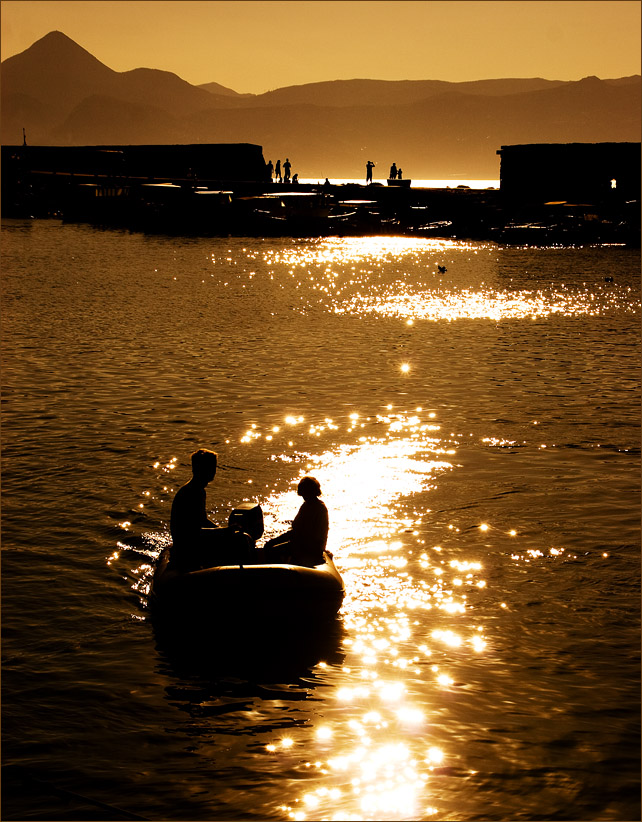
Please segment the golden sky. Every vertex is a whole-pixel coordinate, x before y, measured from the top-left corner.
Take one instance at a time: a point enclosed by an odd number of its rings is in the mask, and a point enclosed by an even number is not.
[[[509,77],[577,80],[592,74],[604,79],[640,74],[641,4],[638,0],[551,0],[491,1],[385,0],[298,0],[277,1],[241,0],[214,2],[199,0],[1,0],[1,59],[22,51],[51,30],[60,30],[116,72],[142,67],[170,70],[192,84],[216,82],[240,92],[260,93],[278,87],[335,79],[431,79],[455,81]]]

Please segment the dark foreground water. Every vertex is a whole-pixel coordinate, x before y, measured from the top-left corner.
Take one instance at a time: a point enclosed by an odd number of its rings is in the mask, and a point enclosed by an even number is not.
[[[622,248],[508,249],[489,244],[392,238],[297,240],[157,238],[44,221],[2,224],[3,425],[2,429],[3,819],[302,820],[639,820],[639,652],[639,395],[640,317],[639,252]],[[242,499],[260,500],[270,537],[298,510],[295,483],[304,472],[319,477],[331,518],[331,546],[349,591],[341,614],[330,630],[296,636],[264,623],[270,641],[239,636],[225,622],[209,625],[210,641],[192,650],[166,643],[150,623],[147,597],[154,563],[166,541],[172,492],[189,477],[189,454],[200,445],[219,451],[221,467],[207,499],[218,522]]]

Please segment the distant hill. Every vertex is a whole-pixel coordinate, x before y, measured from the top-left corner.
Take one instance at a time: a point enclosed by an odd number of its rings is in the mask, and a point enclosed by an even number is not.
[[[88,97],[98,94],[145,106],[158,105],[175,115],[184,115],[212,105],[212,95],[207,91],[192,85],[170,72],[141,68],[121,73],[113,71],[61,32],[55,31],[48,34],[22,53],[2,61],[2,143],[13,142],[12,131],[18,125],[15,121],[15,105],[25,98],[41,102],[48,114],[46,119],[36,117],[31,123],[23,123],[33,142],[46,141],[54,128]],[[29,110],[33,113],[34,108],[31,103]]]
[[[538,79],[526,79],[487,80],[458,83],[431,80],[413,81],[388,81],[361,79],[328,81],[285,87],[254,96],[252,100],[246,101],[248,105],[266,106],[281,105],[300,105],[313,102],[316,106],[351,107],[367,105],[388,106],[415,102],[445,93],[452,92],[486,95],[498,95],[552,88],[563,82]]]
[[[220,84],[212,81],[211,83],[201,84],[197,87],[204,89],[213,94],[227,97],[244,98],[252,98],[257,95],[251,94],[241,94]]]
[[[384,178],[392,161],[403,168],[405,176],[417,178],[495,178],[500,170],[496,151],[503,145],[534,142],[640,141],[640,76],[602,80],[593,76],[577,82],[513,78],[452,83],[431,80],[419,81],[339,80],[285,87],[259,95],[240,94],[215,82],[196,87],[169,72],[142,67],[128,72],[114,72],[61,32],[51,32],[25,51],[2,62],[2,143],[21,144],[23,126],[32,145],[67,145],[169,143],[244,142],[262,144],[266,161],[289,158],[300,177],[362,177],[367,159],[376,162],[375,177]]]

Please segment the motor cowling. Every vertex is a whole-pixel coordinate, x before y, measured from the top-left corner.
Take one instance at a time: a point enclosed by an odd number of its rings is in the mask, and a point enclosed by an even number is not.
[[[263,513],[260,504],[253,502],[242,502],[231,513],[228,520],[228,526],[236,531],[240,531],[249,535],[255,542],[264,534],[264,526]]]

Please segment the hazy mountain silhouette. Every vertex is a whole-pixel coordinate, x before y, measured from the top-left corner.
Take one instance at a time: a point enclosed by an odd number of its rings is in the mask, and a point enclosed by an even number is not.
[[[144,68],[121,73],[113,71],[61,32],[56,31],[48,34],[25,51],[2,62],[2,89],[3,119],[12,117],[13,95],[19,95],[41,101],[49,112],[52,122],[38,125],[44,127],[60,123],[80,103],[89,96],[100,94],[143,105],[157,105],[180,116],[212,105],[212,95],[207,91],[192,85],[170,72]]]
[[[328,81],[284,87],[258,95],[248,94],[240,95],[215,83],[198,86],[217,94],[226,93],[235,97],[234,102],[250,106],[297,105],[312,103],[317,105],[349,107],[364,105],[395,105],[415,102],[450,92],[489,96],[496,96],[550,89],[564,85],[566,81],[546,80],[541,78],[517,79],[510,78],[461,82],[434,81],[430,80],[416,81],[388,81],[361,79]],[[605,81],[611,84],[633,84],[637,77]]]
[[[300,177],[361,177],[368,159],[376,162],[375,178],[385,177],[393,159],[403,168],[405,175],[420,178],[497,178],[500,162],[495,152],[501,145],[534,142],[640,141],[640,76],[603,81],[593,76],[577,82],[513,78],[455,83],[432,81],[339,80],[285,87],[258,95],[240,94],[215,82],[195,87],[170,72],[141,68],[126,72],[114,72],[61,32],[51,32],[25,51],[2,62],[2,143],[21,144],[23,126],[30,144],[72,145],[164,143],[249,142],[263,145],[265,160],[289,157]]]
[[[254,98],[256,95],[249,93],[242,94],[215,82],[210,82],[212,83],[201,84],[197,87],[204,89],[213,94],[226,97],[241,98]]]
[[[487,95],[497,95],[543,89],[559,85],[563,81],[550,81],[538,79],[525,79],[487,80],[457,83],[427,80],[417,81],[387,81],[363,79],[326,81],[285,87],[270,91],[260,95],[252,95],[253,99],[243,101],[248,105],[266,106],[281,105],[300,105],[312,102],[316,105],[348,107],[364,105],[393,105],[417,102],[424,99],[452,91],[464,93]]]

